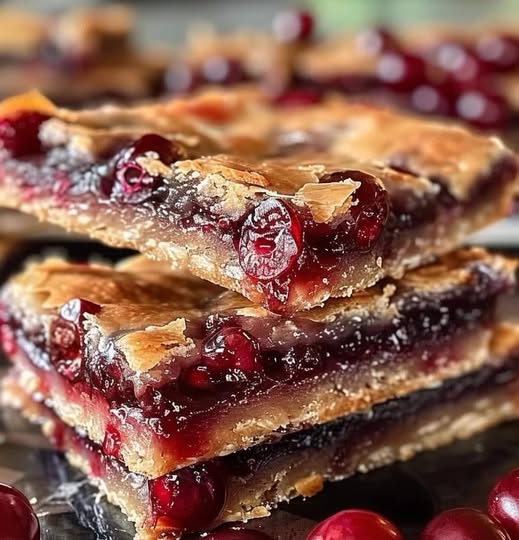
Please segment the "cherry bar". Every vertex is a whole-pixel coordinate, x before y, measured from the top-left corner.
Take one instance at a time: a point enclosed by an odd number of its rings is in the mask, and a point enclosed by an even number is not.
[[[376,108],[335,100],[299,111],[281,111],[267,105],[255,94],[237,92],[209,94],[200,97],[132,108],[105,107],[98,110],[75,112],[55,108],[40,95],[30,94],[5,101],[0,108],[0,194],[4,204],[114,245],[134,248],[151,257],[188,269],[198,276],[237,292],[277,313],[290,313],[320,305],[330,297],[343,297],[370,286],[386,276],[399,277],[408,267],[415,267],[455,248],[468,234],[500,218],[511,210],[517,170],[514,157],[499,141]]]
[[[166,266],[138,257],[116,267],[67,264],[56,259],[33,265],[6,285],[1,297],[1,333],[3,347],[8,357],[24,372],[24,386],[41,396],[68,425],[84,429],[93,441],[103,446],[104,452],[125,462],[130,469],[154,477],[189,464],[225,454],[356,411],[479,368],[489,357],[489,349],[499,330],[494,320],[495,301],[512,287],[514,262],[475,249],[457,252],[432,265],[407,273],[400,281],[387,281],[348,299],[329,301],[327,305],[289,318],[274,315],[238,296],[208,283],[170,273]]]

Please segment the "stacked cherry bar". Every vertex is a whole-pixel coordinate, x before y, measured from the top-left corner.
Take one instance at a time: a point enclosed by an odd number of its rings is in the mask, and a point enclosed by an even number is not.
[[[136,248],[142,255],[115,266],[73,264],[53,259],[31,265],[3,288],[0,330],[3,346],[14,366],[3,385],[3,399],[43,426],[44,433],[135,522],[139,536],[151,538],[213,528],[221,523],[264,516],[281,501],[319,491],[323,483],[414,455],[518,415],[519,328],[496,319],[495,302],[513,287],[514,262],[479,249],[456,250],[466,235],[508,213],[518,179],[514,155],[498,140],[375,107],[348,103],[339,97],[297,111],[274,108],[254,90],[238,90],[134,107],[108,106],[78,112],[59,108],[36,92],[16,97],[0,104],[0,194],[3,204],[116,246]]]
[[[133,14],[121,5],[89,8],[77,8],[58,15],[48,16],[31,14],[10,8],[0,8],[0,20],[3,30],[0,46],[0,93],[2,97],[29,90],[36,87],[44,91],[59,103],[77,106],[103,99],[133,100],[149,97],[158,91],[163,74],[169,60],[160,50],[140,52],[132,42]]]
[[[279,105],[300,106],[319,102],[326,93],[331,91],[398,105],[422,114],[456,118],[478,128],[503,131],[515,134],[518,108],[517,91],[519,83],[519,35],[516,27],[508,24],[464,27],[446,26],[431,26],[412,30],[402,29],[396,32],[377,27],[345,35],[321,37],[316,35],[314,18],[309,12],[293,10],[281,13],[273,20],[272,33],[243,32],[222,35],[206,30],[192,34],[166,73],[165,84],[166,90],[173,93],[186,92],[207,84],[230,85],[252,81],[258,82]]]

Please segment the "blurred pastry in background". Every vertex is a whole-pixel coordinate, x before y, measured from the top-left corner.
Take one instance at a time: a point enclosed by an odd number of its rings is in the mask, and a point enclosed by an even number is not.
[[[122,6],[81,7],[56,16],[38,15],[15,11],[11,8],[0,9],[0,23],[2,27],[0,38],[0,96],[34,88],[44,91],[60,104],[73,105],[108,99],[129,100],[146,98],[156,93],[162,78],[163,71],[168,63],[168,56],[165,50],[140,50],[133,42],[134,19],[132,11]]]

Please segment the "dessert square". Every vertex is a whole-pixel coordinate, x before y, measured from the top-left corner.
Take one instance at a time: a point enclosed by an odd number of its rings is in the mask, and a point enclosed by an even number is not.
[[[514,262],[476,249],[459,251],[425,267],[408,272],[401,280],[389,280],[346,299],[329,301],[326,305],[291,317],[277,316],[233,293],[197,279],[172,273],[168,267],[138,256],[114,267],[98,265],[76,265],[53,259],[34,264],[8,282],[1,295],[1,340],[7,356],[22,371],[24,388],[41,398],[68,425],[82,430],[106,452],[125,463],[129,470],[155,478],[181,467],[231,453],[342,416],[476,370],[487,362],[498,329],[495,317],[495,302],[513,286]]]
[[[161,50],[140,51],[133,42],[134,20],[133,13],[125,7],[112,5],[70,9],[59,15],[38,15],[7,7],[0,9],[0,24],[4,30],[0,42],[0,93],[1,97],[38,88],[63,105],[77,106],[102,100],[116,99],[125,101],[145,98],[155,94],[159,90],[162,78],[170,56]]]
[[[382,109],[333,99],[326,103],[296,111],[275,109],[251,92],[215,92],[192,98],[136,107],[106,107],[78,112],[57,108],[34,92],[5,101],[0,107],[0,195],[4,204],[75,231],[87,234],[110,245],[132,248],[241,294],[273,312],[292,313],[323,304],[328,298],[348,296],[387,276],[398,277],[404,272],[453,249],[470,233],[506,215],[511,209],[517,174],[515,156],[496,139],[483,137],[456,127],[449,127]]]
[[[418,452],[435,448],[457,439],[467,438],[502,421],[517,418],[519,411],[518,389],[519,379],[519,333],[517,327],[502,326],[499,331],[498,347],[484,367],[470,373],[380,404],[322,425],[284,436],[268,444],[262,444],[222,457],[212,459],[153,479],[131,472],[111,454],[87,438],[84,433],[66,425],[42,402],[31,397],[17,366],[4,381],[2,397],[4,403],[22,410],[25,416],[41,424],[44,432],[57,448],[65,452],[69,461],[85,473],[113,503],[119,506],[136,525],[136,538],[156,539],[165,537],[178,538],[186,532],[204,531],[225,522],[264,517],[279,503],[297,496],[310,496],[321,490],[325,481],[337,480],[397,461],[409,460]]]

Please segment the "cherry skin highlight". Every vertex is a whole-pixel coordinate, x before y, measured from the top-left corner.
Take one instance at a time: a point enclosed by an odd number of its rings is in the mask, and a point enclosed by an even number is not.
[[[158,523],[163,523],[179,531],[185,531],[198,530],[209,526],[218,516],[224,506],[226,495],[226,488],[224,480],[218,466],[207,463],[193,467],[186,468],[156,479],[149,481],[150,495],[153,511]]]
[[[307,11],[293,10],[290,10],[279,13],[274,19],[273,24],[273,33],[278,40],[284,42],[298,42],[308,40],[312,35],[314,27],[314,20],[311,14]]]
[[[508,533],[512,540],[519,540],[519,469],[514,469],[501,478],[493,487],[488,497],[487,506],[488,512]]]
[[[8,151],[12,157],[17,158],[37,154],[42,151],[42,146],[39,137],[39,131],[42,124],[51,117],[48,115],[33,111],[21,111],[12,116],[0,118],[0,147]]]
[[[476,509],[470,508],[455,508],[441,513],[432,520],[426,527],[420,536],[420,540],[510,540],[509,536],[500,525],[485,513]]]
[[[375,512],[364,510],[352,509],[339,512],[321,523],[309,533],[306,540],[397,540],[404,540],[397,528],[389,521]]]
[[[6,484],[0,483],[0,504],[1,526],[1,537],[11,540],[39,540],[40,536],[40,529],[38,520],[28,500],[25,495],[15,488]]]
[[[239,260],[244,271],[248,275],[259,280],[270,281],[288,272],[296,262],[302,250],[302,231],[300,222],[294,210],[287,204],[280,200],[271,198],[263,201],[250,212],[242,227],[238,247]]]

